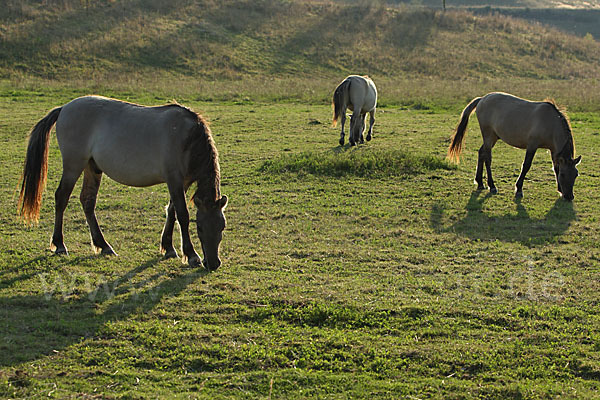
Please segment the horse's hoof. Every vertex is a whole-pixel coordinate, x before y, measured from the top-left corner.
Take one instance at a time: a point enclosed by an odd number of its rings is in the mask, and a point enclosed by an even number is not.
[[[479,185],[476,190],[479,191],[481,191],[485,189],[485,186],[481,185]]]
[[[188,258],[188,265],[191,267],[200,267],[202,266],[202,262],[199,256],[198,255]]]
[[[524,196],[522,191],[518,191],[515,193],[515,197],[521,199],[519,198],[523,198],[523,196]]]
[[[116,252],[109,246],[110,247],[103,248],[100,253],[100,255],[107,256],[118,256]]]
[[[498,192],[497,188],[496,187],[492,187],[489,189],[491,194],[497,194]]]
[[[344,144],[344,139],[340,139],[339,142],[340,146],[343,146]]]
[[[355,146],[355,143],[351,141],[350,143],[349,141],[350,146]]]
[[[55,255],[68,255],[68,252],[66,248],[64,247],[60,248],[57,248],[54,252]]]
[[[215,271],[219,268],[221,263],[220,264],[220,260],[217,265],[210,265],[208,264],[206,259],[204,259],[203,262],[203,266],[209,271]]]
[[[564,200],[568,202],[572,202],[574,200],[574,196],[568,197],[567,197],[563,195],[560,197]]]
[[[371,141],[372,138],[371,135],[367,135],[366,139],[367,141]]]
[[[165,251],[164,255],[164,259],[177,258],[177,253],[174,249],[170,249],[172,250]]]

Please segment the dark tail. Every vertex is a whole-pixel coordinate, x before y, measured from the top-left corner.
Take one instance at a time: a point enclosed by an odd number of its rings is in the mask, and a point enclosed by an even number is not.
[[[448,152],[447,158],[458,164],[463,145],[464,137],[469,120],[469,118],[472,113],[476,108],[482,97],[479,97],[474,99],[466,106],[461,115],[461,118],[459,123],[455,130],[455,131],[451,138],[452,141],[449,147]]]
[[[343,106],[343,102],[345,94],[348,93],[350,87],[351,81],[348,79],[346,79],[337,87],[334,93],[332,107],[333,105],[333,120],[332,125],[335,126],[337,125],[337,121],[341,114]]]
[[[48,159],[49,134],[57,120],[61,110],[60,107],[52,110],[48,115],[38,122],[31,132],[29,139],[22,179],[19,201],[19,213],[22,219],[27,223],[38,220],[42,199],[42,194],[46,184]]]

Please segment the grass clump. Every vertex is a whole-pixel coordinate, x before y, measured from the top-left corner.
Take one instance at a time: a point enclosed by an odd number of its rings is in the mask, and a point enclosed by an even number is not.
[[[277,173],[302,173],[316,175],[340,177],[349,175],[363,177],[406,176],[416,175],[429,171],[441,169],[446,170],[456,169],[456,167],[444,160],[432,155],[419,155],[400,150],[385,150],[363,149],[359,148],[351,151],[345,151],[341,149],[331,152],[303,152],[298,154],[286,155],[279,158],[265,161],[259,168],[260,172]]]

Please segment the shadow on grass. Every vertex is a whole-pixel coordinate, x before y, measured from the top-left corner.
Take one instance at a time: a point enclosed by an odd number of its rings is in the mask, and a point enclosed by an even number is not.
[[[449,226],[444,227],[444,208],[438,204],[433,205],[430,217],[430,225],[439,232],[451,232],[463,235],[475,240],[499,240],[509,242],[520,242],[526,245],[538,245],[553,242],[568,229],[571,223],[576,217],[572,202],[568,202],[562,199],[557,199],[552,207],[543,218],[539,219],[531,217],[520,199],[515,199],[516,214],[512,213],[499,216],[488,216],[482,209],[484,202],[493,195],[489,194],[482,195],[482,191],[473,191],[466,206],[467,213],[465,217]]]
[[[170,273],[157,273],[143,279],[133,279],[138,275],[157,264],[162,258],[157,257],[150,259],[115,279],[98,281],[86,286],[87,290],[71,288],[66,292],[60,292],[66,288],[61,285],[48,285],[41,273],[42,286],[46,293],[37,295],[19,295],[0,298],[0,367],[12,366],[53,354],[83,340],[99,335],[103,326],[109,322],[125,320],[134,316],[143,314],[154,308],[164,296],[174,296],[183,291],[196,280],[208,274],[208,271],[195,269],[176,274]]]

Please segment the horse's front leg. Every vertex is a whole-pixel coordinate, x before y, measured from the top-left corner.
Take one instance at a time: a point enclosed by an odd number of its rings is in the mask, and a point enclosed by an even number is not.
[[[350,125],[350,133],[349,142],[351,146],[353,146],[359,142],[360,138],[359,132],[358,131],[360,123],[359,117],[360,119],[361,117],[360,110],[356,111],[356,108],[351,116]]]
[[[341,114],[341,132],[339,142],[340,146],[343,146],[344,144],[344,136],[345,138],[344,128],[346,120],[346,113],[344,109],[343,112]]]
[[[560,169],[557,161],[555,164],[554,162],[553,168],[555,175],[557,184],[557,188],[558,192],[562,194],[561,186],[560,184],[559,177],[559,173]]]
[[[102,172],[97,172],[96,167],[92,165],[88,165],[84,171],[84,178],[80,197],[80,201],[82,205],[90,231],[92,247],[95,253],[100,253],[104,255],[116,255],[113,249],[106,241],[99,226],[95,213],[95,207],[102,176]]]
[[[189,214],[186,203],[184,185],[176,180],[167,183],[171,199],[175,210],[175,214],[180,226],[182,245],[182,262],[188,262],[190,266],[201,266],[201,260],[194,248],[190,238],[189,229]]]
[[[360,118],[361,123],[359,131],[359,138],[358,142],[361,144],[364,144],[364,130],[365,124],[366,114],[362,114],[364,115],[361,115],[361,120]]]
[[[173,245],[173,241],[172,237],[176,218],[174,203],[170,201],[166,208],[166,219],[164,227],[161,236],[161,241],[160,250],[165,258],[177,258],[177,253]]]
[[[531,166],[534,157],[536,152],[536,148],[532,150],[527,150],[525,158],[522,167],[521,172],[516,183],[515,190],[515,196],[518,198],[522,198],[523,196],[522,188],[525,177]]]
[[[369,141],[370,141],[372,137],[372,133],[373,127],[375,120],[374,113],[375,115],[375,109],[373,109],[373,110],[369,112],[370,116],[370,124],[367,136],[366,135],[366,140]]]

